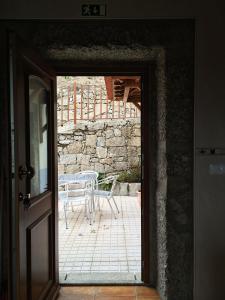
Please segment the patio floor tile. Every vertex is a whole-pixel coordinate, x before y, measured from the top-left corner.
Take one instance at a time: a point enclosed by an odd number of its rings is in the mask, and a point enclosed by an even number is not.
[[[136,274],[141,272],[141,221],[140,208],[137,203],[136,197],[117,196],[116,199],[120,212],[116,220],[111,215],[110,208],[106,202],[101,204],[101,211],[96,211],[94,224],[90,225],[84,214],[84,206],[74,206],[74,212],[68,210],[68,230],[65,227],[64,213],[62,209],[62,203],[59,203],[59,269],[61,274],[60,278],[67,277],[81,273],[89,274],[89,280],[94,279],[95,275],[101,272],[106,274],[113,273],[114,281],[116,277],[114,272],[118,272],[120,280],[123,273],[126,280],[129,274]],[[111,280],[109,275],[107,280]],[[67,282],[63,279],[63,283]]]

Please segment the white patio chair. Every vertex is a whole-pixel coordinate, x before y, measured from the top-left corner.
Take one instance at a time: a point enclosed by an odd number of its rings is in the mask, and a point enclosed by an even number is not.
[[[98,200],[98,205],[100,210],[100,205],[99,198],[104,199],[106,199],[115,218],[117,218],[117,216],[110,201],[111,200],[112,200],[116,209],[118,214],[120,213],[114,197],[114,195],[113,195],[117,180],[118,175],[113,175],[115,176],[109,176],[103,179],[98,181],[96,188],[94,190],[94,195]],[[110,190],[106,190],[100,188],[104,184],[111,184]]]
[[[65,184],[65,189],[64,191],[60,191],[58,192],[59,198],[59,200],[63,202],[64,218],[65,216],[66,229],[68,229],[68,226],[67,213],[69,205],[71,205],[72,209],[73,213],[74,212],[73,205],[84,205],[85,209],[85,216],[86,216],[88,220],[89,218],[87,211],[88,195],[85,190],[86,189],[77,189],[76,192],[80,192],[79,191],[83,193],[83,195],[76,196],[72,198],[70,197],[69,196],[68,184]]]
[[[64,174],[59,176],[59,186],[65,186],[65,190],[59,192],[59,199],[63,201],[63,205],[66,224],[66,228],[68,229],[67,214],[68,206],[70,203],[73,211],[73,205],[85,205],[85,215],[90,221],[91,225],[94,220],[94,204],[93,197],[94,197],[92,192],[97,181],[98,173],[94,171],[84,171],[73,174]],[[71,188],[78,183],[82,186],[78,188]]]
[[[68,229],[67,214],[66,214],[68,203],[68,191],[66,190],[64,191],[60,191],[58,192],[59,198],[59,200],[63,202],[64,218],[65,216],[66,229]]]
[[[85,191],[85,214],[88,220],[89,219],[90,221],[90,226],[95,220],[95,207],[94,196],[93,192],[95,187],[96,186],[98,181],[97,179],[99,174],[98,173],[98,172],[91,170],[84,170],[86,171],[82,171],[75,174],[76,176],[76,181],[78,178],[78,182],[84,182],[83,190]],[[69,193],[78,191],[77,189],[70,189],[69,187]],[[79,190],[80,193],[82,189],[79,189]],[[89,199],[88,197],[89,195]]]

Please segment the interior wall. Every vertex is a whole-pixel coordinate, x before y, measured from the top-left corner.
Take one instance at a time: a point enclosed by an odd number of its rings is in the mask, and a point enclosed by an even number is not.
[[[28,38],[41,53],[43,57],[56,67],[62,66],[93,63],[126,62],[135,64],[152,61],[156,61],[157,69],[155,75],[157,79],[156,115],[157,129],[157,155],[158,161],[155,166],[158,167],[155,199],[157,211],[151,213],[153,217],[156,213],[157,223],[156,237],[150,241],[157,244],[155,257],[157,257],[157,266],[151,265],[151,273],[155,270],[158,278],[151,277],[156,284],[161,296],[162,300],[179,299],[192,299],[193,289],[193,217],[192,213],[193,203],[192,193],[193,189],[192,173],[193,159],[193,94],[194,24],[193,20],[185,21],[180,21],[167,21],[135,22],[135,25],[128,21],[101,23],[93,22],[38,24],[34,24],[35,28],[29,34]],[[166,99],[163,98],[166,93]]]
[[[137,1],[133,0],[124,0],[122,5],[120,0],[107,1],[107,18],[151,18],[175,18],[194,17],[196,20],[195,61],[195,147],[205,147],[216,146],[225,147],[225,139],[224,141],[225,127],[224,108],[223,104],[225,96],[224,80],[225,76],[225,41],[224,36],[225,20],[224,16],[225,4],[224,0],[218,0],[213,2],[209,2],[202,0],[169,0],[165,2],[164,0],[141,0]],[[221,201],[216,204],[212,201],[206,201],[205,197],[200,193],[203,189],[195,182],[195,196],[194,200],[195,222],[195,263],[194,300],[209,300],[225,294],[225,285],[219,281],[214,286],[211,284],[213,275],[211,266],[217,264],[218,249],[221,253],[221,261],[225,261],[224,241],[223,230],[217,230],[225,227],[225,219],[223,213],[225,209],[225,202]],[[80,6],[83,1],[76,1],[68,0],[63,7],[61,1],[54,2],[54,9],[51,2],[45,0],[27,2],[26,0],[15,1],[17,0],[7,1],[5,0],[0,2],[0,18],[18,18],[77,19],[81,18],[80,11]],[[195,177],[201,167],[196,163]],[[207,252],[209,255],[202,255]],[[213,231],[208,229],[213,227]],[[215,212],[215,204],[217,208]],[[216,243],[217,247],[213,247]]]
[[[149,255],[156,258],[151,265],[151,284],[156,285],[160,293],[162,300],[179,299],[192,299],[193,289],[193,199],[192,195],[193,187],[192,173],[193,159],[193,100],[194,24],[193,20],[182,20],[176,21],[170,20],[156,21],[133,21],[87,22],[51,22],[13,23],[11,28],[16,30],[39,51],[48,62],[56,67],[76,66],[84,64],[125,63],[136,65],[143,63],[147,65],[151,62],[155,62],[156,66],[155,74],[157,87],[157,96],[152,98],[155,102],[156,140],[156,159],[155,166],[157,170],[156,190],[153,199],[157,204],[150,206],[156,210],[151,212],[151,221],[153,225],[155,215],[157,227],[153,233],[151,252]],[[153,115],[150,110],[148,116]]]

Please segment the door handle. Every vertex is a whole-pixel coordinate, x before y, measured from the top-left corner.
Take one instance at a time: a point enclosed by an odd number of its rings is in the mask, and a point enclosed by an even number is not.
[[[26,194],[24,194],[20,192],[19,195],[19,201],[23,202],[24,208],[26,210],[28,210],[31,204],[31,197],[30,193]]]
[[[30,166],[28,167],[24,166],[20,166],[19,169],[19,178],[22,179],[24,178],[22,177],[26,177],[31,179],[34,175],[34,169]]]

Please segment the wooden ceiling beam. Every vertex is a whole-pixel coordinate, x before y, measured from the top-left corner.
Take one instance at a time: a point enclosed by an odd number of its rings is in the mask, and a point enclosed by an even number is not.
[[[140,97],[128,97],[127,100],[127,102],[141,102],[141,101]],[[124,100],[124,97],[120,95],[119,96],[115,96],[115,100],[114,98],[115,101],[120,101]]]
[[[141,88],[140,81],[141,77],[139,76],[105,76],[105,81],[107,92],[108,99],[113,100],[122,100],[125,102],[132,102],[134,97],[135,98],[135,102],[139,100],[139,103],[141,97],[140,92]]]
[[[113,100],[113,85],[112,78],[110,76],[106,76],[104,77],[107,93],[107,95],[108,99]]]
[[[130,87],[125,87],[123,100],[125,104],[125,101],[126,103],[129,95]]]
[[[133,80],[127,80],[121,83],[114,83],[114,88],[119,88],[121,89],[127,87],[133,88],[140,89],[140,83]]]
[[[112,79],[124,80],[129,79],[135,80],[139,80],[142,78],[139,76],[123,76],[117,75],[119,76],[111,76]]]
[[[141,112],[141,104],[137,102],[131,102],[138,108]]]

